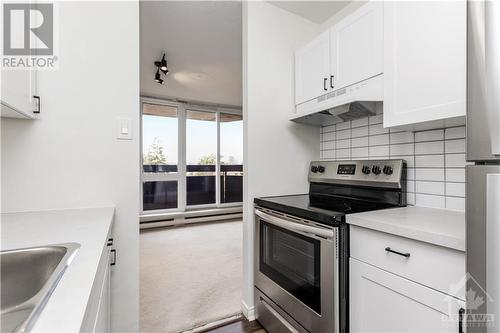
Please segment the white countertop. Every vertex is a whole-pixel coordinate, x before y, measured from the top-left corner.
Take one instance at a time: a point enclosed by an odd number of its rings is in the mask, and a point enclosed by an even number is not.
[[[465,213],[457,211],[411,206],[402,208],[386,209],[368,212],[352,214],[347,214],[347,223],[400,236],[433,244],[454,249],[461,251],[465,251]]]
[[[8,213],[1,215],[1,250],[5,250],[45,245],[75,242],[81,245],[72,262],[68,267],[33,328],[32,332],[78,332],[82,323],[96,273],[100,257],[107,240],[107,236],[113,221],[114,207],[101,207],[69,210],[58,210],[34,212]]]

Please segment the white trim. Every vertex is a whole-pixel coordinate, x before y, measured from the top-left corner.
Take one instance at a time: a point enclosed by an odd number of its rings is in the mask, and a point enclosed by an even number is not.
[[[189,219],[183,218],[176,218],[172,220],[167,221],[149,222],[144,222],[140,223],[140,229],[146,229],[175,226],[193,224],[200,223],[213,222],[222,223],[220,222],[238,221],[242,221],[243,213],[239,213],[235,214],[231,214],[208,216],[198,217],[194,217]]]
[[[252,321],[256,320],[255,306],[249,307],[243,299],[241,301],[241,307],[242,313],[246,318],[248,321]]]
[[[242,314],[238,312],[238,314],[209,323],[203,325],[180,333],[192,333],[205,332],[212,329],[227,325],[236,322],[242,318]]]

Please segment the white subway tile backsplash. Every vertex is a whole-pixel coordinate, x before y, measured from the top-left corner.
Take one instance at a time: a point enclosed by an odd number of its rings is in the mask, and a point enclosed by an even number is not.
[[[351,140],[349,139],[345,139],[343,140],[337,140],[336,143],[336,149],[340,149],[349,148],[351,147]]]
[[[446,166],[451,168],[454,167],[461,167],[461,168],[465,167],[466,163],[465,158],[465,154],[446,154],[445,160]]]
[[[445,181],[444,170],[445,169],[435,168],[417,168],[415,172],[415,177],[417,180],[426,181],[439,181],[443,182]]]
[[[353,158],[360,158],[362,157],[367,158],[369,154],[368,153],[368,147],[363,147],[359,148],[352,148],[351,152]]]
[[[465,197],[465,183],[453,183],[449,182],[451,183],[446,183],[446,195],[448,196],[461,197]]]
[[[383,134],[381,135],[374,135],[369,137],[369,144],[370,146],[383,145],[388,145],[389,143],[389,134]]]
[[[446,197],[446,208],[452,210],[464,211],[465,203],[465,198],[451,197]]]
[[[444,155],[418,155],[420,156],[415,156],[415,166],[419,168],[444,168]]]
[[[464,138],[466,137],[466,127],[462,126],[463,127],[459,127],[449,128],[445,129],[445,139],[447,140],[451,139]]]
[[[338,131],[347,129],[351,128],[351,123],[350,121],[346,121],[346,122],[336,124],[336,130]]]
[[[392,133],[391,131],[390,138],[390,143],[392,144],[409,143],[413,143],[414,141],[414,133],[410,132],[402,132]]]
[[[414,153],[414,144],[410,143],[408,144],[400,144],[390,145],[390,154],[391,156],[396,155],[413,155]]]
[[[377,146],[369,147],[369,156],[372,157],[376,157],[389,156],[389,146],[387,145],[383,146]]]
[[[465,183],[465,168],[461,168],[453,169],[449,168],[451,169],[446,169],[446,181],[449,182],[456,182]]]
[[[369,117],[369,122],[370,126],[372,124],[378,124],[383,122],[383,114],[379,114],[379,115]]]
[[[321,136],[321,140],[324,141],[328,141],[335,140],[336,134],[336,132],[326,132],[328,133],[323,133]]]
[[[432,182],[420,181],[416,181],[416,187],[415,192],[417,193],[424,194],[445,195],[445,183],[443,182]]]
[[[363,118],[359,119],[353,120],[351,122],[351,126],[352,128],[364,126],[368,125],[368,118]]]
[[[351,146],[354,147],[367,147],[368,145],[368,136],[363,137],[355,138],[351,139]]]
[[[422,194],[416,193],[416,200],[415,205],[424,207],[435,208],[444,208],[446,207],[445,196],[433,195]]]
[[[444,153],[444,141],[434,141],[432,142],[423,142],[415,143],[415,153],[416,155],[429,154],[439,154]]]
[[[350,156],[351,149],[349,148],[347,149],[339,149],[335,150],[336,158],[339,159],[349,159],[351,155]]]
[[[336,133],[336,140],[346,139],[351,137],[351,129],[346,129],[344,130],[337,130]]]
[[[372,135],[385,134],[389,133],[389,130],[385,128],[384,129],[382,124],[377,124],[375,125],[370,125],[369,128],[369,135]]]
[[[323,126],[322,129],[322,133],[332,132],[335,131],[335,127],[336,129],[335,125],[330,125],[328,126]]]
[[[407,205],[415,205],[415,193],[411,192],[408,192],[407,195]]]
[[[326,151],[322,151],[322,158],[325,159],[335,159],[335,150],[324,150]]]
[[[354,128],[350,131],[352,131],[352,136],[353,138],[358,137],[368,136],[368,126],[361,126],[363,127]]]
[[[439,140],[443,140],[444,138],[444,131],[445,130],[441,129],[439,130],[423,131],[415,133],[415,142],[434,141]]]
[[[349,122],[323,127],[321,131],[321,158],[338,160],[343,159],[404,159],[407,163],[407,203],[411,205],[444,208],[463,211],[465,207],[465,164],[465,130],[465,126],[430,131],[412,132],[383,128],[382,122],[383,118],[381,114],[373,117],[358,119]]]
[[[335,149],[336,143],[335,145],[336,141],[325,141],[323,142],[322,143],[322,149],[325,150],[330,150]]]
[[[465,139],[452,139],[454,140],[449,140],[445,141],[445,152],[448,153],[465,153]]]

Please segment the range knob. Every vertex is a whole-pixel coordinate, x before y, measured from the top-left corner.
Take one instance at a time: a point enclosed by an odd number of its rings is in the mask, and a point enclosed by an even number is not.
[[[323,166],[318,166],[318,172],[320,173],[324,173],[325,171],[325,167]]]
[[[387,165],[385,166],[384,166],[383,170],[384,174],[389,175],[391,175],[393,172],[393,168],[391,166]]]
[[[316,166],[311,166],[311,172],[316,173],[318,172],[318,167]]]
[[[365,165],[365,166],[362,167],[362,173],[366,174],[366,175],[370,174],[371,170],[370,167]]]
[[[372,167],[372,171],[375,175],[379,175],[381,172],[381,168],[378,166],[374,166]]]

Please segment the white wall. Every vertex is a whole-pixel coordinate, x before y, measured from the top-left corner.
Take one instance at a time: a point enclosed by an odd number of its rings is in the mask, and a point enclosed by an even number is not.
[[[295,124],[287,119],[294,109],[294,50],[313,36],[317,29],[317,25],[265,2],[244,2],[243,15],[243,115],[245,120],[244,131],[244,161],[245,165],[244,188],[244,224],[243,247],[244,269],[243,311],[248,317],[253,315],[253,253],[254,231],[253,198],[263,196],[308,192],[307,173],[309,161],[319,158],[319,128]]]
[[[114,232],[118,261],[113,270],[113,318],[112,327],[114,332],[138,332],[138,245],[139,181],[139,14],[138,2],[58,2],[59,36],[59,70],[39,72],[39,81],[42,110],[39,120],[31,121],[1,119],[2,212],[28,211],[114,205],[116,209]],[[116,120],[118,116],[131,118],[133,122],[133,141],[116,141]],[[27,237],[36,237],[27,230]]]

